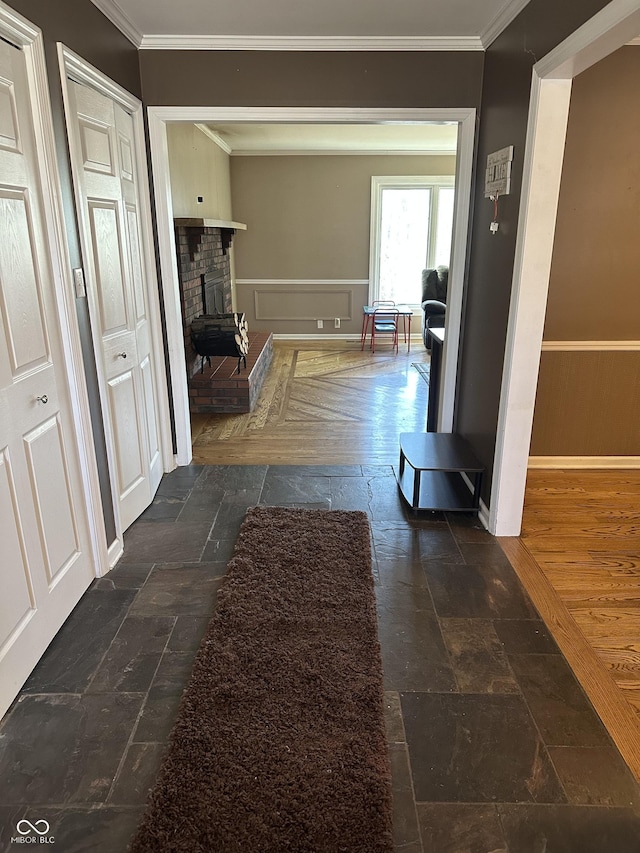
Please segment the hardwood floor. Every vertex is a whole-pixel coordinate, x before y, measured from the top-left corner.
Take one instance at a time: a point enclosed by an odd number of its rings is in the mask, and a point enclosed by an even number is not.
[[[411,364],[415,362],[428,363],[429,355],[417,341],[408,354],[401,346],[398,355],[385,346],[372,354],[367,348],[361,353],[359,343],[275,341],[274,358],[255,410],[245,415],[192,415],[193,463],[213,464],[397,464],[399,452],[399,432],[425,430],[429,385]]]
[[[502,539],[501,543],[610,732],[634,773],[640,779],[640,471],[530,471],[528,475],[522,531],[518,540]]]

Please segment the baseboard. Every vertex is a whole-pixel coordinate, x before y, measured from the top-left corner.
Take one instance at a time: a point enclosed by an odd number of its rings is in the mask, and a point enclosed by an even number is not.
[[[485,529],[490,530],[490,511],[489,509],[482,499],[480,499],[480,505],[478,515],[479,520],[485,528]]]
[[[361,338],[359,333],[342,334],[319,334],[315,333],[309,334],[302,334],[274,333],[273,336],[274,341],[281,340],[316,340],[320,341],[325,340],[342,340],[360,343]],[[422,343],[422,339],[421,335],[416,333],[411,335],[411,343]],[[402,341],[400,341],[398,346],[402,347]]]
[[[528,469],[640,469],[640,456],[530,456],[528,460]]]
[[[116,538],[113,543],[109,546],[107,551],[108,557],[108,562],[110,569],[113,569],[124,553],[123,540]]]

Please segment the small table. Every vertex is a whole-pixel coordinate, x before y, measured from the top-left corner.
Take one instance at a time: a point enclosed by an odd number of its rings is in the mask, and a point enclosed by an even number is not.
[[[414,510],[418,509],[477,512],[479,506],[482,477],[484,470],[467,441],[457,434],[425,432],[423,433],[400,433],[400,454],[398,484],[404,498]],[[472,482],[472,491],[468,486],[463,475]]]
[[[391,310],[398,311],[398,314],[403,317],[403,328],[405,340],[408,345],[407,351],[410,352],[411,325],[411,321],[413,314],[413,310],[411,306],[407,305],[371,306],[365,305],[363,308],[363,317],[361,333],[361,350],[364,350],[370,320],[373,316],[376,310],[383,312],[385,307],[389,307]],[[408,337],[407,334],[407,329],[405,325],[408,317]]]

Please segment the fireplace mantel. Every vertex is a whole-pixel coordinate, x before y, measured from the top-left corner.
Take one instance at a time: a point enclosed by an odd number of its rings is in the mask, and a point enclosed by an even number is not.
[[[207,229],[217,229],[221,236],[223,252],[225,255],[237,230],[247,230],[247,225],[243,223],[229,220],[224,220],[200,218],[174,218],[174,225],[176,229],[184,229],[187,235],[192,259],[200,250],[202,241]]]
[[[247,225],[240,222],[224,220],[200,218],[175,218],[174,221],[175,226],[191,227],[202,228],[207,227],[224,229],[243,230],[247,230]]]

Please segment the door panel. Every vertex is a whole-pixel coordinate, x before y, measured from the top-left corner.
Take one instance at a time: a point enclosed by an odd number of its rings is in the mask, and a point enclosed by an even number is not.
[[[35,141],[24,52],[0,39],[0,586],[0,715],[4,712],[95,575],[80,460],[63,349],[63,322],[58,313],[54,275],[44,222],[41,176]]]
[[[115,202],[90,200],[89,205],[91,228],[91,238],[94,254],[97,296],[100,307],[100,324],[103,338],[116,332],[128,330],[127,313],[127,300],[125,286],[125,278],[121,264],[121,248],[119,238],[118,210]]]
[[[24,436],[25,451],[28,465],[31,490],[34,497],[37,520],[47,576],[50,585],[57,581],[59,575],[67,570],[79,553],[79,544],[75,521],[74,500],[70,490],[69,471],[65,456],[59,417],[52,417]]]
[[[27,201],[27,190],[12,191],[3,187],[0,191],[0,221],[2,225],[2,240],[0,244],[0,277],[5,284],[2,288],[2,304],[11,368],[13,375],[49,360],[41,296],[41,290],[37,272],[36,253],[31,238],[34,225]]]
[[[145,265],[140,231],[138,187],[133,154],[133,119],[119,105],[90,87],[69,81],[70,123],[76,136],[81,162],[74,163],[74,178],[77,183],[77,193],[86,216],[85,250],[89,261],[88,280],[91,313],[104,398],[105,431],[111,446],[110,461],[122,530],[126,529],[151,502],[162,475],[162,462],[158,444],[158,409],[155,390],[150,328],[147,310]]]

